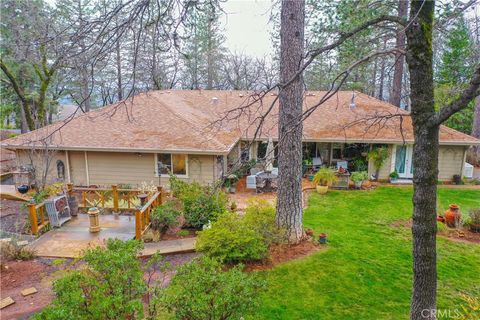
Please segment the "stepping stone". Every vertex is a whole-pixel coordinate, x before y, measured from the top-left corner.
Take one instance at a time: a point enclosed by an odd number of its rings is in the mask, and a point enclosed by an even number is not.
[[[28,245],[28,241],[26,240],[22,241],[18,241],[17,243],[17,246],[24,246]]]
[[[31,288],[27,288],[21,291],[21,293],[23,296],[27,296],[38,292],[36,288],[34,287],[29,287]]]
[[[1,300],[0,303],[0,309],[2,309],[10,305],[15,303],[15,302],[11,297],[7,297],[7,298]]]

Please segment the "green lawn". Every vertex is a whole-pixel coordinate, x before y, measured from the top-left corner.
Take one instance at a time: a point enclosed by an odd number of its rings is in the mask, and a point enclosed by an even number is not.
[[[389,226],[393,221],[410,218],[412,209],[412,189],[404,187],[382,187],[372,191],[330,191],[325,197],[314,193],[309,199],[309,208],[305,210],[304,226],[314,229],[316,234],[326,232],[329,237],[328,248],[307,258],[287,263],[263,273],[269,284],[268,292],[262,296],[262,305],[253,319],[408,319],[412,273],[411,240],[410,228]],[[455,309],[461,301],[459,294],[463,292],[473,296],[480,296],[480,245],[458,243],[438,237],[438,309]],[[465,214],[469,208],[480,207],[480,190],[439,189],[439,208],[445,210],[450,202],[458,203]]]

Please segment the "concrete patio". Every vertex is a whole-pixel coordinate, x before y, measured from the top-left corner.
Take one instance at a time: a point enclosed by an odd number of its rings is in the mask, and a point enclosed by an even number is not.
[[[28,246],[35,251],[37,256],[44,257],[73,258],[80,257],[85,249],[104,244],[108,238],[116,238],[124,241],[134,239],[135,235],[135,217],[131,216],[113,215],[100,215],[100,221],[101,231],[97,233],[90,233],[88,215],[80,213],[77,217],[73,217],[60,228],[56,228],[42,235]],[[170,240],[162,241],[155,243],[147,243],[141,254],[143,256],[149,256],[158,251],[162,254],[169,254],[194,251],[195,243],[195,238],[185,238],[187,239]]]

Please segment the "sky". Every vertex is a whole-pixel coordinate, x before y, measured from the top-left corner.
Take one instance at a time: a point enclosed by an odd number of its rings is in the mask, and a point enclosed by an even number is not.
[[[271,25],[269,24],[270,12],[272,1],[268,0],[229,0],[221,6],[227,14],[223,19],[225,31],[226,41],[225,46],[231,50],[257,57],[262,57],[271,54],[273,50],[270,37]]]

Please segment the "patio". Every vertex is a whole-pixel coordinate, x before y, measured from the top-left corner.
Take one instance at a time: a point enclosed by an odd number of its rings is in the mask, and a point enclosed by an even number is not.
[[[123,215],[100,215],[100,223],[101,231],[97,233],[89,233],[89,219],[87,214],[80,214],[74,217],[60,228],[56,228],[42,235],[35,241],[28,246],[35,251],[37,256],[48,257],[55,257],[72,258],[79,257],[82,251],[90,247],[103,244],[107,239],[114,238],[125,240],[135,239],[135,217]]]

